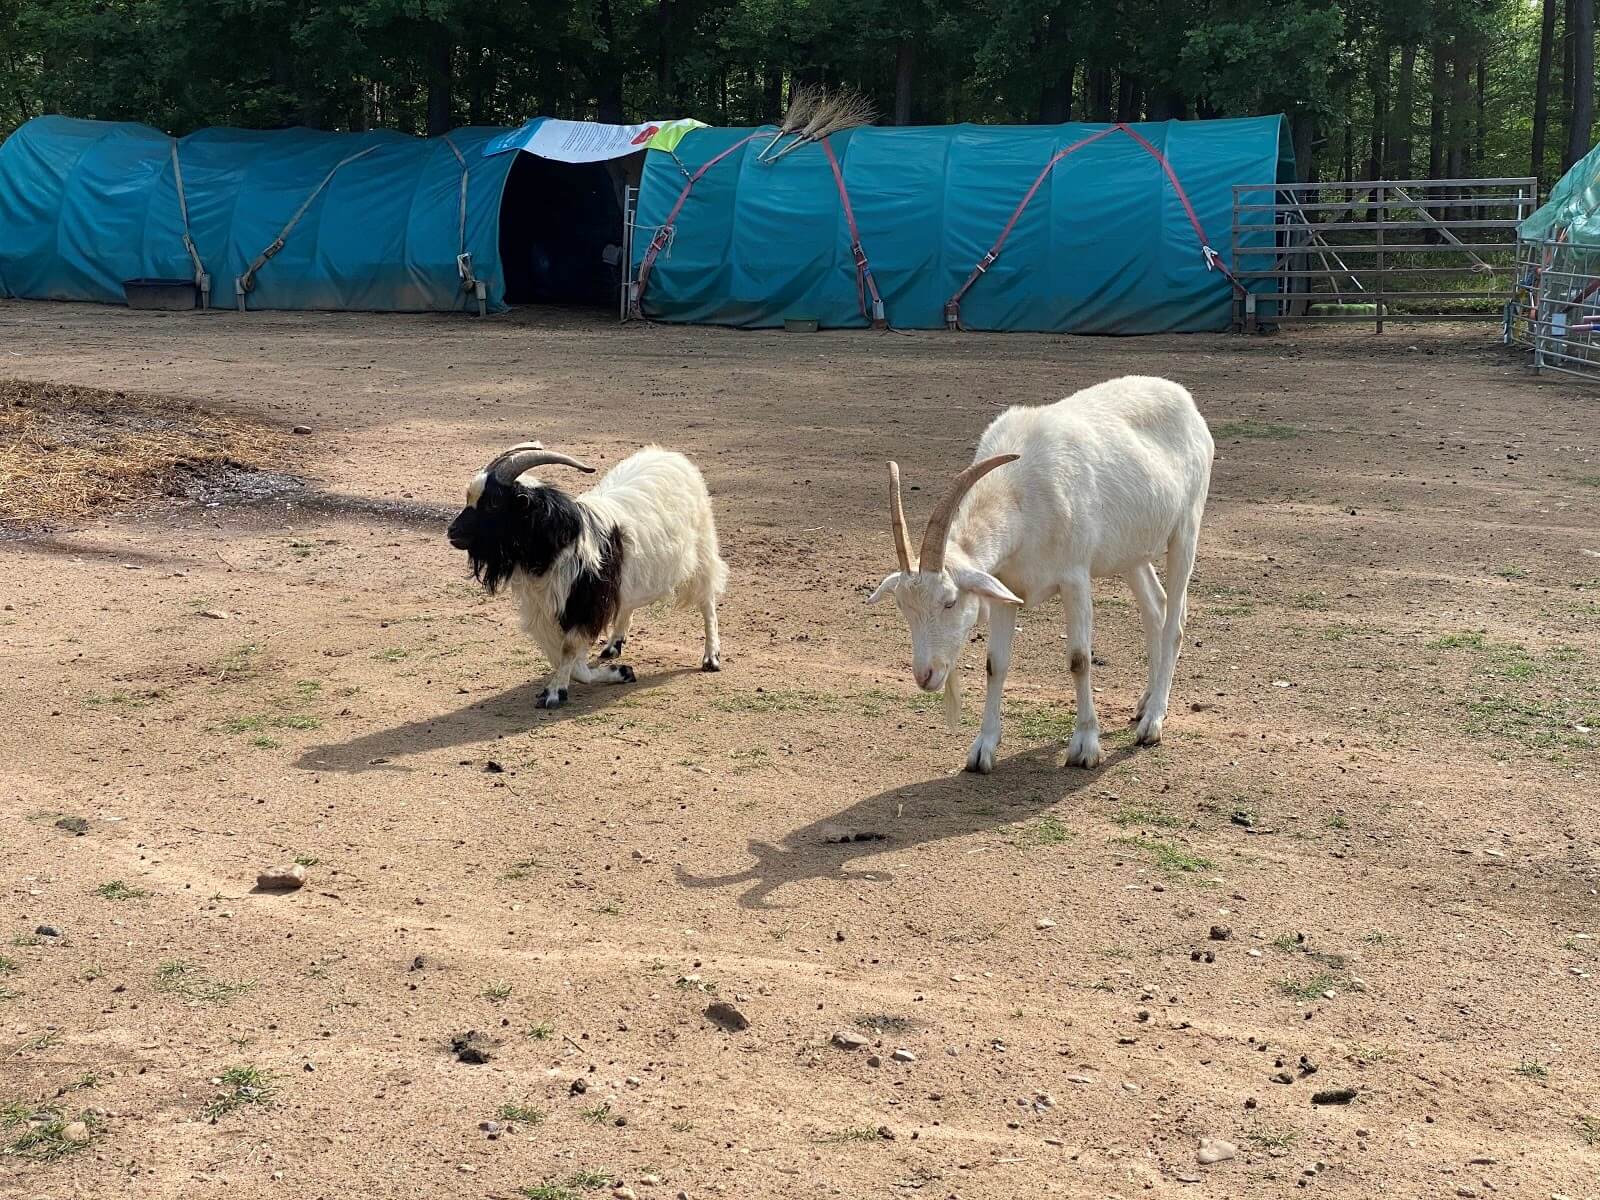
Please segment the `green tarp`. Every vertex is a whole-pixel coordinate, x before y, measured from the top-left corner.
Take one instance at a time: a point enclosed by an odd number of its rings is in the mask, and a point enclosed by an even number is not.
[[[1519,238],[1531,240],[1552,240],[1559,237],[1568,244],[1583,247],[1600,247],[1600,146],[1597,146],[1571,167],[1554,186],[1547,202],[1519,225]]]

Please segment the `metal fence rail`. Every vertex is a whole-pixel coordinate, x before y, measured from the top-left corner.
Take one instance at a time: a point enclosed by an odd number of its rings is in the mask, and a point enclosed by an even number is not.
[[[1251,331],[1262,325],[1305,320],[1372,322],[1380,333],[1386,321],[1500,317],[1516,271],[1516,227],[1537,204],[1537,183],[1531,176],[1466,180],[1369,180],[1316,183],[1237,185],[1233,188],[1232,267],[1244,290],[1235,297],[1234,329]]]

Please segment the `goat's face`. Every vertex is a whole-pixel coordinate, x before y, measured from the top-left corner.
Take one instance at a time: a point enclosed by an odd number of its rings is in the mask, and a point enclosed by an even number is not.
[[[536,576],[544,574],[562,550],[577,538],[580,521],[572,500],[555,488],[541,484],[529,487],[515,481],[505,484],[488,472],[480,472],[469,485],[466,505],[449,526],[447,536],[452,547],[467,552],[474,576],[493,594],[519,569]]]
[[[867,603],[875,603],[891,591],[910,629],[912,641],[912,673],[919,688],[930,693],[940,691],[959,662],[960,655],[978,620],[984,599],[1020,605],[1023,601],[987,572],[960,566],[951,570],[898,572],[887,577]]]

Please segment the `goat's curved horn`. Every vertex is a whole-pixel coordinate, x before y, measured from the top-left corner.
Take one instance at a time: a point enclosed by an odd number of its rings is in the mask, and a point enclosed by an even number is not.
[[[889,461],[888,465],[890,480],[890,516],[898,561],[901,572],[909,574],[912,570],[908,532],[903,508],[899,468],[897,462]]]
[[[1005,454],[992,457],[973,464],[958,475],[947,492],[939,502],[928,522],[921,547],[919,569],[923,572],[936,572],[943,569],[946,547],[950,525],[963,498],[975,483],[985,475],[997,468],[1022,457],[1016,454]]]
[[[508,484],[514,482],[520,475],[536,466],[551,464],[570,466],[586,473],[595,473],[596,469],[576,459],[558,452],[548,451],[538,442],[517,444],[504,452],[493,461],[488,469],[490,475],[500,482]]]

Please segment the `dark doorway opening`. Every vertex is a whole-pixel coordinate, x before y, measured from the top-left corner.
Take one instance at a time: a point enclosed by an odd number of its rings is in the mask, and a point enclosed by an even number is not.
[[[635,178],[642,154],[608,162],[571,164],[559,162],[520,152],[507,177],[500,212],[500,252],[505,276],[507,304],[617,305],[622,276],[623,198],[631,167]]]

